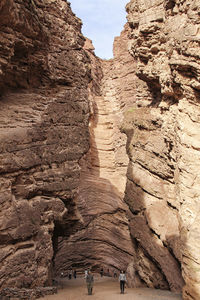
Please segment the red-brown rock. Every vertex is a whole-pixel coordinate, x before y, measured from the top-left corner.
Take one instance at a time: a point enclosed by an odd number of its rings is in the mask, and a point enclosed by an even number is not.
[[[11,1],[1,1],[0,8],[0,23],[1,27],[0,48],[0,88],[1,92],[0,111],[0,198],[1,205],[0,216],[0,287],[33,287],[51,284],[52,270],[55,242],[59,235],[70,235],[70,231],[80,222],[76,209],[75,198],[77,194],[80,177],[80,170],[79,161],[89,147],[89,139],[88,122],[89,116],[88,93],[87,89],[90,80],[89,57],[83,49],[84,39],[80,31],[81,23],[71,11],[69,3],[61,0],[55,1],[36,0],[30,1]]]

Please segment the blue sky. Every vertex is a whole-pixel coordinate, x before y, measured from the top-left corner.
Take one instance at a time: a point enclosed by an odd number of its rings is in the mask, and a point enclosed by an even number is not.
[[[126,22],[126,17],[125,6],[130,0],[69,0],[73,11],[83,22],[82,33],[87,37],[91,39],[95,48],[95,52],[97,56],[108,59],[114,56],[112,52],[114,37],[119,36]]]

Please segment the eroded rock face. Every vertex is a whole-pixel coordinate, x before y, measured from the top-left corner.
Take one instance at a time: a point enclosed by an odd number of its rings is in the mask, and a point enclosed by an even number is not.
[[[81,22],[71,11],[69,4],[63,0],[51,1],[40,0],[26,1],[3,0],[0,4],[0,23],[1,27],[0,50],[0,87],[1,91],[0,110],[0,199],[1,206],[0,215],[0,287],[33,287],[51,284],[52,266],[53,257],[57,247],[58,236],[69,235],[80,222],[76,206],[76,200],[80,177],[80,168],[79,161],[89,148],[89,133],[88,126],[89,122],[88,85],[90,80],[89,57],[83,49],[84,39],[80,32]]]
[[[129,284],[136,287],[144,284],[151,287],[181,291],[184,284],[181,271],[185,280],[184,299],[199,299],[199,205],[199,176],[198,172],[199,150],[199,20],[199,1],[135,0],[127,4],[128,22],[120,36],[114,40],[114,60],[102,61],[96,57],[91,41],[84,39],[80,32],[81,22],[71,11],[69,3],[63,0],[9,0],[0,2],[0,23],[1,27],[0,50],[0,201],[0,287],[35,287],[51,284],[52,268],[58,275],[61,271],[66,273],[69,268],[102,267],[111,272],[124,268],[128,270]]]
[[[66,270],[73,266],[74,268],[92,266],[97,269],[103,266],[105,273],[109,268],[109,273],[113,275],[114,270],[126,269],[129,264],[133,259],[134,249],[132,245],[129,228],[128,213],[129,209],[123,201],[126,183],[126,175],[128,163],[128,157],[126,153],[126,135],[120,132],[119,125],[122,121],[123,117],[123,111],[130,103],[135,101],[134,97],[130,97],[131,88],[135,86],[135,79],[133,75],[135,68],[135,64],[127,49],[127,33],[123,32],[121,39],[116,39],[115,48],[120,43],[121,48],[113,60],[104,61],[100,60],[94,55],[91,43],[87,40],[85,46],[92,62],[92,76],[93,80],[90,86],[90,106],[91,110],[90,121],[90,148],[88,152],[81,161],[81,178],[77,203],[83,226],[68,238],[60,238],[59,250],[56,256],[56,270],[58,273]],[[127,101],[124,100],[127,95]]]
[[[131,30],[129,50],[137,61],[137,75],[144,83],[142,89],[139,84],[137,94],[137,104],[131,111],[127,112],[123,130],[128,134],[128,143],[127,148],[130,159],[126,197],[126,201],[134,215],[131,220],[131,232],[137,242],[139,261],[142,247],[143,254],[158,264],[165,276],[163,285],[166,280],[171,289],[181,289],[183,282],[180,274],[179,263],[181,263],[183,277],[186,283],[183,294],[183,299],[200,299],[200,279],[198,271],[200,262],[199,251],[199,236],[200,228],[198,224],[199,206],[199,169],[198,165],[199,157],[199,115],[200,111],[199,102],[199,48],[200,36],[199,13],[200,1],[169,1],[157,0],[153,1],[135,0],[127,4],[128,20]],[[145,276],[147,284],[150,278],[147,272]],[[141,275],[141,273],[138,263],[136,267]],[[163,257],[167,258],[164,264]]]
[[[116,269],[125,269],[133,259],[134,250],[130,236],[128,216],[128,207],[123,200],[126,183],[126,175],[128,163],[128,157],[126,153],[126,135],[120,132],[119,125],[123,117],[122,111],[135,99],[130,97],[131,89],[135,84],[134,70],[135,64],[127,50],[127,34],[124,34],[124,39],[116,41],[122,48],[114,60],[103,62],[94,55],[92,43],[87,39],[83,50],[84,40],[80,32],[80,21],[73,15],[67,2],[61,1],[2,1],[1,6],[2,21],[1,58],[1,111],[0,115],[1,139],[1,205],[1,267],[0,271],[1,287],[24,287],[33,288],[51,283],[52,269],[58,274],[62,271],[66,272],[69,267],[102,266],[112,272]],[[124,96],[129,97],[129,101],[124,101]],[[25,23],[28,31],[23,27]],[[122,82],[125,89],[120,86]]]

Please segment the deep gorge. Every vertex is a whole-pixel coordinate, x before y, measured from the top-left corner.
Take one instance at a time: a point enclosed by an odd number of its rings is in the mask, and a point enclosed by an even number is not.
[[[104,61],[96,56],[91,42],[81,34],[81,21],[72,13],[69,2],[62,0],[1,0],[0,7],[0,181],[0,290],[8,287],[23,288],[32,288],[52,285],[52,277],[62,272],[66,273],[69,268],[83,269],[89,266],[98,271],[102,266],[110,271],[126,269],[129,285],[135,287],[144,286],[181,292],[184,300],[199,299],[200,295],[199,190],[199,145],[200,87],[199,82],[200,0],[131,0],[127,5],[127,22],[120,36],[114,39],[114,59]]]

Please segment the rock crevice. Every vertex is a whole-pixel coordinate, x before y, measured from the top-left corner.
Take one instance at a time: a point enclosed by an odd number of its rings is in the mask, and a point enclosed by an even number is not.
[[[137,287],[143,285],[154,288],[169,289],[179,292],[183,289],[183,298],[198,300],[200,296],[199,281],[199,176],[198,172],[199,150],[199,56],[199,0],[148,0],[131,0],[127,5],[128,21],[121,34],[114,42],[114,59],[102,60],[95,56],[93,44],[81,34],[81,21],[72,13],[69,2],[62,0],[33,0],[29,1],[15,0],[2,0],[0,4],[0,94],[0,269],[0,288],[34,288],[51,284],[53,276],[58,275],[62,272],[66,275],[69,268],[83,269],[89,266],[98,271],[101,267],[113,274],[115,270],[127,269],[129,285]]]

